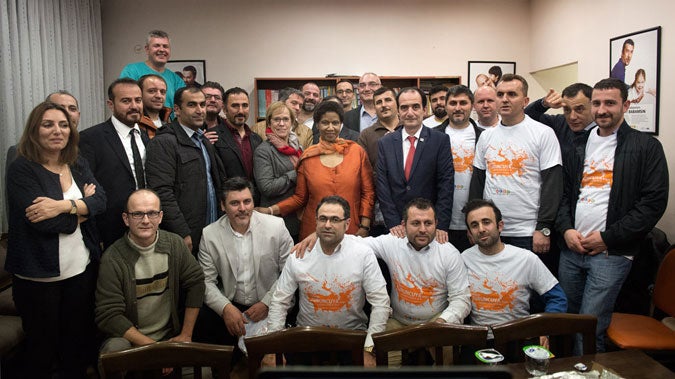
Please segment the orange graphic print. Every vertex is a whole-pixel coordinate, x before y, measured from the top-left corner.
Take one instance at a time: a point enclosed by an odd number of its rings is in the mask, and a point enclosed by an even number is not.
[[[328,281],[324,280],[322,284],[321,290],[313,291],[310,285],[306,286],[305,291],[308,301],[312,303],[314,307],[314,311],[337,312],[343,308],[348,309],[352,306],[352,292],[356,289],[356,285],[353,283],[341,283],[335,278],[332,283],[332,287],[328,285]],[[313,278],[316,283],[320,282]]]
[[[430,283],[424,283],[421,287],[416,284],[412,278],[412,274],[408,274],[404,280],[401,280],[398,274],[395,274],[393,278],[393,283],[397,291],[399,299],[404,302],[409,303],[413,305],[420,306],[427,302],[431,305],[433,304],[433,295],[439,284],[434,280],[431,280]],[[406,282],[411,285],[406,285]]]
[[[477,309],[489,311],[503,311],[507,309],[511,312],[515,306],[515,294],[518,289],[518,285],[514,280],[502,281],[497,277],[493,279],[479,277],[475,274],[471,274],[471,277],[476,280],[470,280],[470,286],[471,298]],[[480,286],[474,282],[481,282]]]
[[[611,188],[613,181],[613,168],[609,163],[604,160],[599,161],[588,160],[585,165],[589,168],[584,170],[581,183],[581,187]]]
[[[460,146],[457,150],[459,151],[452,150],[453,162],[455,172],[458,173],[463,172],[472,173],[473,169],[474,152],[473,148],[466,149]]]
[[[491,177],[500,176],[512,176],[516,175],[522,177],[525,172],[525,161],[529,159],[527,152],[523,150],[517,151],[510,147],[507,149],[501,148],[497,149],[492,146],[488,146],[489,149],[497,150],[497,156],[488,153],[486,156],[487,167]]]

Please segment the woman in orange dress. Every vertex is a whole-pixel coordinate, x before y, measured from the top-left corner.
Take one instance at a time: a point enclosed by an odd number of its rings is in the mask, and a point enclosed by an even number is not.
[[[372,178],[372,168],[365,151],[355,142],[342,139],[339,135],[344,117],[344,111],[340,104],[330,101],[319,104],[314,113],[314,125],[318,127],[320,132],[320,143],[311,146],[304,152],[298,165],[297,182],[294,195],[268,208],[260,209],[266,213],[285,216],[304,207],[299,235],[300,241],[316,230],[315,212],[317,205],[324,196],[338,195],[346,199],[351,207],[350,217],[351,221],[346,233],[364,236],[368,236],[375,197],[374,186]]]

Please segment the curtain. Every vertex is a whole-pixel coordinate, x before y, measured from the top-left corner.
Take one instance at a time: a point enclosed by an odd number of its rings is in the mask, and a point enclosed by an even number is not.
[[[100,0],[1,0],[0,5],[0,162],[0,170],[2,231],[7,232],[6,186],[5,182],[6,164],[6,153],[9,147],[17,143],[22,133],[29,112],[50,93],[61,89],[69,91],[78,99],[81,116],[80,125],[91,125],[104,118],[104,97],[101,10]]]

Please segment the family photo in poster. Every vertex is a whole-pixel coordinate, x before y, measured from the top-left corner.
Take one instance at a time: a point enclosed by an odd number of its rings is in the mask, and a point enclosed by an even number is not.
[[[657,135],[658,131],[660,60],[660,27],[654,28],[613,38],[610,41],[610,77],[619,79],[626,83],[628,90],[628,100],[630,104],[629,110],[625,114],[625,119],[630,126],[641,131]]]

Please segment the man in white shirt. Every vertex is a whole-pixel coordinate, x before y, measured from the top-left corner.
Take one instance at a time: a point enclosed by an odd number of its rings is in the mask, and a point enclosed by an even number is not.
[[[429,92],[429,97],[431,109],[433,114],[423,120],[423,125],[428,127],[433,128],[443,123],[448,117],[445,105],[446,105],[446,99],[448,88],[442,85],[436,85],[431,88]]]
[[[293,244],[293,240],[284,225],[283,219],[255,212],[251,183],[242,177],[235,177],[224,181],[221,202],[221,208],[226,214],[204,229],[199,249],[199,262],[204,272],[206,286],[204,306],[200,314],[195,331],[195,341],[223,344],[236,344],[237,338],[246,334],[245,326],[249,321],[258,322],[266,318],[277,280]]]
[[[277,284],[270,306],[268,324],[269,331],[276,331],[284,328],[287,312],[291,305],[295,291],[299,288],[299,312],[297,318],[297,326],[328,326],[345,329],[367,330],[368,333],[364,347],[364,365],[374,366],[372,334],[384,331],[391,310],[385,282],[377,263],[375,256],[370,248],[356,239],[343,238],[351,220],[349,202],[338,196],[329,196],[322,199],[316,209],[316,231],[319,241],[303,260],[293,256],[289,257]],[[366,299],[372,307],[369,321],[363,309]]]

